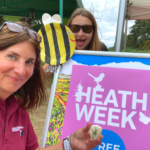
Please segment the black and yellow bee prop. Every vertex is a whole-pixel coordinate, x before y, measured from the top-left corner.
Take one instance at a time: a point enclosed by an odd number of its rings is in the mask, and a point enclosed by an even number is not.
[[[54,68],[59,65],[64,63],[69,59],[70,59],[73,54],[74,53],[76,44],[74,35],[68,27],[60,23],[56,22],[52,23],[48,23],[43,26],[38,32],[42,38],[42,40],[40,44],[41,48],[41,60],[47,63],[51,66],[52,66],[51,72],[55,72],[52,70],[56,70]]]

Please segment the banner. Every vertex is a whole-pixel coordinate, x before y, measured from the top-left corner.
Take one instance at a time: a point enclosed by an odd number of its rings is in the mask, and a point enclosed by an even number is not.
[[[81,115],[82,108],[87,107],[87,116],[91,108],[92,114],[93,115],[97,109],[101,109],[99,107],[106,107],[107,111],[103,110],[99,112],[102,113],[98,119],[104,119],[106,123],[107,127],[105,128],[104,124],[99,124],[103,129],[103,133],[104,137],[103,142],[105,148],[97,147],[97,149],[102,150],[108,149],[121,150],[117,145],[111,145],[113,138],[114,140],[118,138],[118,142],[120,139],[120,146],[121,140],[126,150],[131,150],[126,148],[126,144],[122,135],[118,134],[119,128],[107,125],[108,121],[109,120],[105,120],[103,116],[108,118],[107,114],[112,112],[112,123],[119,124],[120,129],[122,124],[122,119],[119,117],[117,120],[116,118],[121,115],[125,115],[125,109],[126,111],[126,117],[131,114],[126,120],[126,127],[130,127],[133,121],[135,127],[137,128],[137,124],[141,122],[136,119],[138,115],[150,117],[150,114],[146,113],[148,110],[139,112],[143,104],[141,103],[137,103],[137,108],[140,107],[138,110],[132,110],[132,108],[128,110],[128,105],[130,105],[130,101],[128,99],[132,99],[130,97],[136,96],[134,92],[137,92],[137,99],[143,100],[144,93],[148,93],[143,91],[144,88],[139,86],[142,79],[147,79],[145,86],[149,83],[148,79],[145,75],[149,76],[148,73],[150,69],[150,54],[127,53],[107,52],[75,51],[75,54],[63,65],[58,77],[56,91],[52,91],[50,95],[55,95],[54,99],[50,97],[47,113],[44,129],[41,143],[41,147],[47,147],[59,142],[63,137],[71,132],[72,133],[75,129],[70,126],[79,126],[69,121],[69,128],[72,128],[74,130],[69,130],[69,133],[64,131],[67,123],[64,123],[64,117],[67,117],[66,109],[70,109],[68,105],[68,93],[73,92],[75,96],[75,94],[77,87],[74,90],[69,92],[70,84],[73,90],[72,83],[72,82],[76,82],[78,87],[79,82],[76,81],[75,76],[80,79],[82,72],[82,68],[87,67],[98,68],[85,75],[88,79],[85,84],[86,77],[83,81],[81,79],[81,83],[83,87],[83,92],[87,92],[85,87],[91,87],[91,91],[90,96],[92,96],[94,87],[99,84],[104,88],[107,80],[112,82],[107,83],[108,88],[112,85],[114,91],[110,91],[110,89],[108,89],[106,87],[104,92],[97,91],[96,95],[99,96],[99,93],[102,93],[103,98],[109,93],[112,96],[114,92],[117,100],[118,107],[112,107],[111,106],[109,110],[110,101],[108,105],[97,105],[92,103],[94,108],[90,106],[91,104],[86,105],[85,100],[85,96],[82,97],[84,100],[80,102],[78,102],[79,106],[79,112],[81,116],[81,122],[85,116],[85,112]],[[132,86],[133,92],[129,89],[125,89],[119,88],[115,89],[114,85],[118,85],[121,80],[126,81],[131,75],[131,71],[138,71],[137,73],[133,78],[139,74],[144,72],[141,76],[140,82],[136,81],[131,79],[128,86],[129,88],[131,83],[132,84],[136,83],[136,85],[143,93],[143,95],[137,91]],[[127,104],[126,108],[122,108],[120,104],[123,98],[121,100],[121,96],[127,98]],[[97,84],[93,77],[98,78],[101,73],[105,74],[102,81]],[[99,67],[101,71],[101,69],[109,70],[109,75],[106,76],[105,72],[99,71]],[[134,141],[135,138],[131,139],[129,134],[133,132],[127,132],[126,135],[128,135],[128,140]],[[128,91],[130,92],[125,94],[118,93],[118,91]],[[87,121],[81,124],[82,127],[86,125]],[[132,150],[138,150],[140,149],[135,149],[130,145]],[[146,131],[141,128],[142,134]],[[115,108],[116,110],[121,112],[113,112]],[[146,138],[142,136],[142,142]],[[138,112],[134,115],[132,111]],[[147,103],[149,103],[148,100],[148,94],[147,97]],[[51,88],[53,90],[54,83]],[[137,137],[141,138],[141,134]],[[139,147],[143,147],[142,143]],[[93,84],[88,86],[88,83]],[[119,100],[121,101],[118,101],[118,96],[120,97]],[[76,70],[74,73],[74,66]],[[117,132],[113,129],[116,128]],[[105,141],[106,137],[108,142]],[[76,69],[77,66],[80,69]],[[71,78],[71,84],[69,83]],[[124,87],[126,85],[120,85]],[[89,102],[91,103],[91,97]],[[81,104],[83,101],[85,104]],[[62,133],[62,128],[63,130],[63,136]],[[131,121],[127,119],[132,119]],[[96,73],[96,70],[99,72]],[[122,72],[123,69],[124,75]],[[114,84],[111,83],[114,81]],[[132,92],[131,95],[129,93]],[[121,121],[117,121],[121,119]],[[121,70],[121,72],[118,71]]]
[[[80,128],[86,126],[87,122],[91,122],[93,124],[101,126],[103,129],[102,133],[104,136],[103,142],[101,146],[97,146],[96,150],[149,150],[149,142],[150,136],[149,132],[150,126],[150,80],[149,81],[150,72],[149,70],[129,69],[113,68],[107,67],[91,66],[77,65],[73,65],[68,98],[67,105],[64,122],[62,135],[61,137],[62,139],[69,135]]]

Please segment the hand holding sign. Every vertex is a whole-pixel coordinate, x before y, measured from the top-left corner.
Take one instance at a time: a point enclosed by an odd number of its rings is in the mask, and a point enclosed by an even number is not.
[[[91,123],[87,123],[87,126],[76,131],[72,134],[71,139],[72,146],[74,149],[83,150],[90,150],[94,148],[98,145],[102,144],[101,138],[102,140],[103,136],[103,135],[95,140],[92,139],[88,131],[89,131],[90,127],[91,127]]]

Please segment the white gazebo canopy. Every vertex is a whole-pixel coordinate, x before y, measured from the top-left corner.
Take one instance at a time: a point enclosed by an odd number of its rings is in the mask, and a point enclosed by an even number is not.
[[[149,20],[150,18],[150,0],[129,0],[128,16],[128,19],[131,20]]]

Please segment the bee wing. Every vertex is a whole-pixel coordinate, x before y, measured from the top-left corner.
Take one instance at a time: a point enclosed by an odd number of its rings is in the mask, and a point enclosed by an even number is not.
[[[62,21],[61,18],[59,14],[56,14],[52,16],[52,22],[62,23],[60,22]]]
[[[45,25],[51,23],[51,15],[47,13],[44,13],[42,16],[42,23]]]

